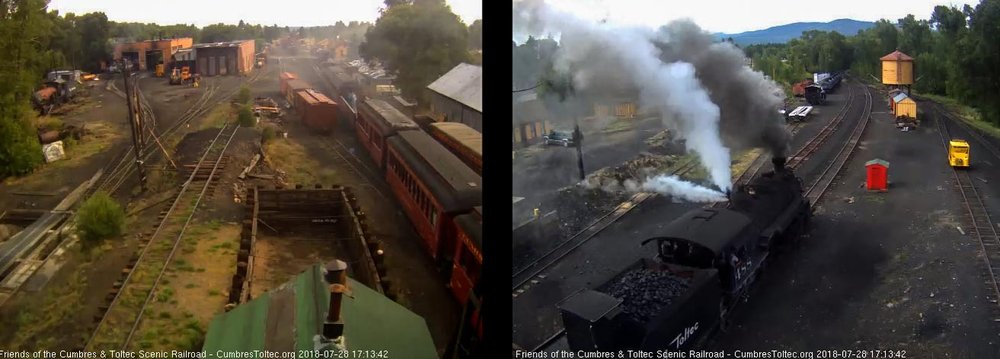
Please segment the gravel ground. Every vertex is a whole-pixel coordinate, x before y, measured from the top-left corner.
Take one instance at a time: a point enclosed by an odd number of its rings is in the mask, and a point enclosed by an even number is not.
[[[734,313],[729,331],[719,335],[709,345],[710,349],[810,350],[831,349],[881,349],[904,350],[913,357],[960,358],[994,358],[1000,350],[1000,341],[995,323],[996,305],[988,302],[977,241],[958,232],[954,227],[967,221],[934,123],[925,119],[924,126],[916,131],[905,133],[896,130],[881,102],[881,94],[875,94],[872,118],[855,154],[817,207],[810,236],[796,252],[775,262],[750,299]],[[861,186],[864,180],[864,162],[879,157],[890,162],[890,190],[886,193],[868,193]]]

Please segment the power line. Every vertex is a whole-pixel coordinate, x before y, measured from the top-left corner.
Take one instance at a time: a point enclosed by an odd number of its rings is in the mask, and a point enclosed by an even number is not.
[[[514,90],[513,93],[523,92],[527,91],[532,90],[542,85],[541,81],[537,84],[529,88],[517,90]]]

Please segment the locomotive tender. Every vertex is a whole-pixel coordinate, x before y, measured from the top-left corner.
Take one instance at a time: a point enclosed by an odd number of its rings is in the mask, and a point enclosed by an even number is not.
[[[569,345],[572,350],[607,351],[634,349],[651,351],[666,350],[689,350],[702,344],[716,328],[724,328],[728,314],[740,299],[744,297],[778,248],[792,246],[807,229],[811,211],[809,202],[803,195],[801,179],[784,166],[785,158],[777,157],[772,159],[774,171],[765,173],[731,193],[728,208],[704,208],[693,210],[671,222],[658,237],[645,240],[642,244],[656,242],[659,254],[653,259],[641,259],[595,290],[588,289],[576,293],[559,304]]]

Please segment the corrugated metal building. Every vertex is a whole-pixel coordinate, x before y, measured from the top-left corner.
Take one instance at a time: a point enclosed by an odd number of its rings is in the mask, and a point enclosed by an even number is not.
[[[248,74],[254,67],[255,45],[254,40],[237,40],[237,41],[196,44],[192,46],[195,50],[197,59],[194,71],[204,76],[229,75],[239,74],[242,75]]]
[[[468,64],[463,62],[426,87],[431,91],[430,103],[432,116],[439,122],[456,122],[463,123],[482,133],[482,67]]]
[[[191,47],[193,42],[193,38],[177,38],[175,39],[151,40],[138,42],[126,43],[119,43],[115,45],[113,55],[114,60],[119,61],[125,59],[138,64],[140,71],[153,70],[156,64],[163,62],[166,68],[170,68],[173,61],[173,56],[178,50]]]
[[[434,344],[424,319],[368,287],[343,274],[344,270],[338,270],[338,265],[332,263],[326,266],[315,265],[289,282],[214,318],[209,327],[202,350],[212,354],[218,351],[235,352],[270,351],[291,353],[320,351],[319,357],[333,357],[346,351],[368,353],[373,357],[427,359],[438,358]],[[341,261],[340,267],[346,268]]]

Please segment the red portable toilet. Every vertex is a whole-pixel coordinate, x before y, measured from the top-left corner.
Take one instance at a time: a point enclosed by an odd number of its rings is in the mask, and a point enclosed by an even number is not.
[[[889,162],[879,159],[873,159],[873,160],[866,162],[866,189],[870,191],[879,191],[883,192],[887,191],[887,171],[889,166]]]

